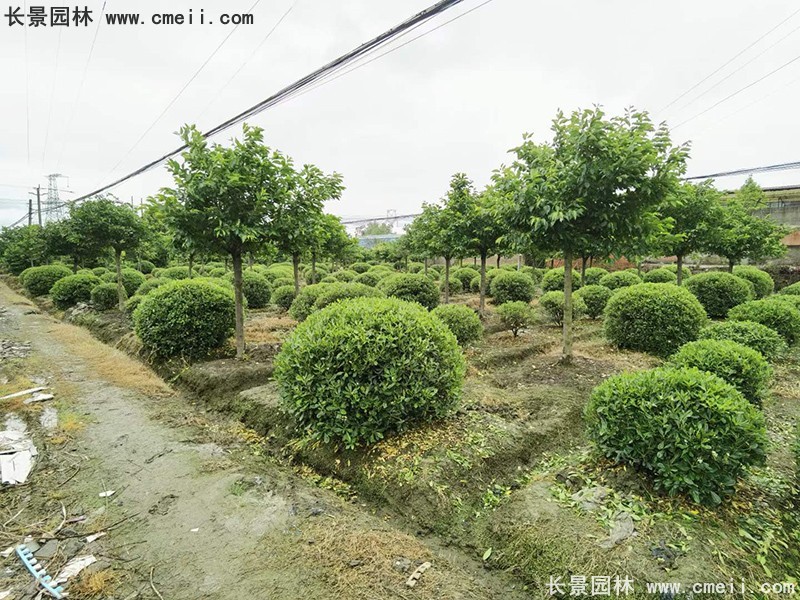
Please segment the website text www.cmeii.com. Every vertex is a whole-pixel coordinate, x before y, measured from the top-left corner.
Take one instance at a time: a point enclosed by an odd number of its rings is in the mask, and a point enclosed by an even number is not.
[[[643,591],[660,597],[678,597],[684,595],[716,595],[727,597],[733,596],[750,597],[755,594],[789,597],[800,595],[800,585],[796,582],[766,582],[754,585],[741,581],[680,583],[682,582],[637,582],[628,577],[610,576],[587,576],[574,575],[568,578],[552,576],[545,587],[550,596],[559,597],[621,597],[630,596]]]

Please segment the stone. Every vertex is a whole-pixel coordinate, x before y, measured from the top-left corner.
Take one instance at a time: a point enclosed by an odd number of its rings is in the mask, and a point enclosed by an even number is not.
[[[52,559],[56,555],[58,551],[58,541],[53,539],[49,540],[34,553],[37,559],[46,560]]]

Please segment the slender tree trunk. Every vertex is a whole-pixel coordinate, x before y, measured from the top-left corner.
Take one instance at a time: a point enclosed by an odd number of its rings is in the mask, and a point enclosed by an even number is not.
[[[550,269],[553,269],[554,267],[554,260],[552,257],[550,260]]]
[[[316,283],[316,252],[312,252],[311,276],[311,283],[314,284]]]
[[[498,252],[496,260],[496,266],[498,269],[500,268],[501,256]]]
[[[226,274],[228,270],[228,259],[227,256],[224,260],[224,267]]]
[[[587,257],[582,255],[581,260],[582,260],[581,265],[581,274],[580,272],[581,283],[583,284],[585,277],[586,270],[587,264]]]
[[[77,256],[73,257],[73,273],[77,273],[77,272],[79,268],[79,262]]]
[[[683,271],[682,273],[683,265],[683,258],[684,258],[682,254],[677,254],[677,285],[681,287],[683,280]]]
[[[428,259],[426,258],[424,258],[424,273],[427,277],[428,273]]]
[[[477,267],[477,257],[473,257],[473,266],[474,268]]]
[[[733,273],[734,265],[735,265],[735,261],[731,259],[728,260],[729,266],[729,268],[728,269],[730,273]]]
[[[299,274],[299,270],[300,256],[298,253],[294,253],[292,256],[294,279],[295,293],[299,293],[300,285]]]
[[[445,274],[444,297],[444,303],[447,304],[449,303],[450,291],[449,286],[450,282],[449,278],[450,268],[450,257],[445,257]]]
[[[593,267],[593,256],[590,256],[589,259],[589,266],[590,268]]]
[[[249,255],[248,267],[249,269],[253,269],[254,265],[254,257],[252,252],[250,252]]]
[[[564,289],[564,306],[563,329],[563,352],[562,361],[566,363],[570,363],[572,359],[572,331],[573,319],[572,308],[573,260],[572,252],[566,251],[564,257],[565,261],[564,268],[565,272]]]
[[[190,253],[188,257],[188,275],[189,279],[193,278],[194,253]]]
[[[485,310],[486,279],[486,271],[487,253],[482,251],[480,258],[481,262],[480,267],[480,308],[479,308],[481,316],[484,316]]]
[[[242,260],[241,251],[237,250],[232,253],[235,306],[235,332],[236,354],[236,359],[243,359],[245,352],[244,327],[243,293],[242,290]]]
[[[115,250],[115,258],[117,282],[118,302],[118,307],[120,311],[124,311],[125,306],[125,302],[127,298],[126,292],[122,282],[121,256],[122,252],[121,250]]]

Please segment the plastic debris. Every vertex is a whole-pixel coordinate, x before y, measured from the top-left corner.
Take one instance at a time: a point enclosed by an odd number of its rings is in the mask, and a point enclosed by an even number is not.
[[[60,600],[64,598],[63,589],[46,571],[25,545],[20,545],[15,549],[20,559],[39,585],[53,597]]]
[[[4,591],[0,591],[0,600],[4,600],[5,599],[10,598],[11,592],[10,590],[6,590]]]
[[[28,405],[34,403],[48,401],[54,398],[54,394],[37,393],[32,396],[24,400],[22,404]]]
[[[416,585],[421,577],[432,565],[430,562],[424,562],[411,574],[406,582],[407,587],[412,588]]]
[[[70,579],[76,576],[84,569],[97,561],[96,557],[93,555],[86,555],[84,556],[76,557],[67,562],[53,582],[55,584],[61,584],[65,583]]]
[[[107,535],[107,532],[98,532],[100,533],[93,534],[86,537],[86,543],[91,543],[104,536]]]
[[[33,467],[34,459],[38,452],[26,431],[8,430],[0,432],[0,481],[13,485],[25,483],[29,474]]]
[[[631,514],[626,512],[620,512],[615,517],[611,527],[609,537],[599,542],[599,546],[605,549],[609,549],[621,543],[635,534],[635,526]]]
[[[37,387],[13,393],[2,397],[0,397],[0,400],[5,400],[12,399],[20,397],[37,393],[47,389],[46,387]]]
[[[0,557],[7,558],[14,552],[15,548],[12,546],[0,552]]]
[[[117,492],[114,490],[110,490],[102,492],[99,495],[100,498],[108,498],[114,495]]]

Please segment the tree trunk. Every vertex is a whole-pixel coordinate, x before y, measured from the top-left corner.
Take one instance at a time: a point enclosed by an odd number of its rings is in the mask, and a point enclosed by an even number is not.
[[[120,311],[124,311],[127,297],[125,289],[122,283],[121,262],[121,258],[122,250],[115,250],[115,258],[117,282],[118,302],[118,307]]]
[[[249,269],[253,269],[254,265],[254,257],[252,252],[250,252],[249,255],[249,263],[248,267]]]
[[[473,257],[473,268],[476,268],[477,266],[477,257]]]
[[[295,294],[299,293],[300,285],[299,274],[299,270],[300,256],[298,253],[294,253],[292,256],[294,278]]]
[[[486,269],[487,253],[483,252],[480,257],[481,261],[480,270],[480,306],[479,310],[482,317],[485,313],[485,304],[486,282]]]
[[[593,256],[590,256],[589,259],[589,266],[590,268],[593,267]]]
[[[683,277],[682,268],[683,270],[683,254],[679,254],[677,257],[677,285],[680,286],[682,285]]]
[[[444,303],[448,305],[449,301],[450,291],[449,286],[450,280],[449,282],[450,264],[450,257],[445,257],[445,273],[444,296]]]
[[[226,274],[228,270],[228,259],[227,256],[224,260],[224,267]]]
[[[235,327],[236,359],[243,359],[245,352],[244,327],[243,295],[242,288],[242,260],[241,251],[236,251],[232,253],[235,306]]]
[[[459,268],[463,268],[463,257],[459,259]]]
[[[735,265],[735,261],[731,259],[728,260],[729,265],[729,269],[728,269],[730,273],[733,273],[734,265]]]
[[[496,260],[496,266],[498,269],[500,268],[501,256],[498,252]]]
[[[427,277],[428,273],[428,259],[426,258],[424,258],[424,273]]]
[[[572,266],[573,257],[571,251],[566,251],[564,257],[565,261],[564,268],[565,272],[564,289],[564,306],[563,329],[563,352],[562,361],[566,363],[570,363],[572,359],[572,324],[573,319],[572,308],[572,298],[573,270]]]
[[[581,267],[581,283],[583,284],[584,278],[585,280],[585,275],[587,264],[587,257],[582,255],[581,260],[582,258]]]
[[[189,279],[193,278],[193,269],[194,257],[194,253],[190,253],[188,257],[188,275]]]
[[[316,252],[312,252],[311,276],[311,281],[312,285],[317,283],[316,282]]]
[[[77,272],[79,269],[79,262],[77,256],[73,257],[73,273],[77,273]]]

